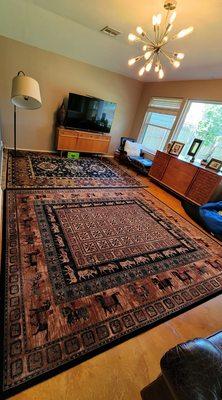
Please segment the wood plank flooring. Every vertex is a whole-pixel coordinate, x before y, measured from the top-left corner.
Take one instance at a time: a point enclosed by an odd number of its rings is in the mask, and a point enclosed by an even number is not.
[[[140,391],[157,377],[160,372],[159,362],[163,354],[170,348],[181,342],[197,337],[204,337],[218,330],[222,329],[222,315],[221,311],[222,301],[222,295],[217,297],[156,327],[125,342],[89,360],[23,392],[12,397],[14,400],[141,400]],[[189,220],[181,206],[180,201],[151,182],[149,182],[147,178],[141,177],[139,179],[150,186],[146,190],[153,194]]]

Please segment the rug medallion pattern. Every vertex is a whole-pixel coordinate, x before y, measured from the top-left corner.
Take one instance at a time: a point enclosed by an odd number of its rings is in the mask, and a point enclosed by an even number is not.
[[[61,158],[55,154],[23,151],[18,151],[16,158],[11,150],[8,157],[8,177],[7,188],[58,188],[105,187],[141,187],[142,185],[134,178],[128,174],[113,160],[103,157],[103,159],[96,157],[83,157],[76,159]]]
[[[72,362],[80,362],[83,358],[103,349],[108,345],[115,344],[121,339],[138,332],[143,328],[148,328],[168,317],[220,292],[222,285],[222,252],[220,244],[186,221],[154,197],[142,190],[93,190],[42,190],[7,191],[7,243],[6,260],[5,343],[3,389],[7,391],[20,387]]]

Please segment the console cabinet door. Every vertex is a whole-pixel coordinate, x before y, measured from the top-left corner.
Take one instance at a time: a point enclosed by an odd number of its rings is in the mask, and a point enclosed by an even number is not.
[[[169,161],[170,160],[170,156],[166,153],[165,153],[158,151],[157,152],[154,159],[153,164],[150,170],[149,175],[154,178],[160,180],[161,180],[166,169]]]
[[[76,133],[65,129],[63,130],[58,131],[57,135],[57,150],[73,150],[76,148],[78,136],[78,133]]]
[[[104,153],[108,153],[110,138],[102,135],[95,135],[88,133],[79,133],[77,143],[76,150],[80,152],[87,152]]]
[[[196,203],[201,205],[208,202],[219,184],[221,179],[218,175],[213,172],[208,171],[201,169],[199,169],[197,174],[186,194],[186,197],[190,199]]]
[[[182,161],[174,157],[171,157],[166,170],[162,179],[162,182],[170,188],[174,190],[178,193],[182,195],[185,195],[192,181],[198,170],[197,167],[189,163],[185,162]]]

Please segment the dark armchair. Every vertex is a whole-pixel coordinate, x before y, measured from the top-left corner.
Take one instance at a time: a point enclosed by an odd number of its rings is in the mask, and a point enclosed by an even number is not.
[[[222,400],[222,332],[219,332],[205,339],[195,339],[179,345],[168,351],[162,358],[160,363],[162,374],[157,380],[147,387],[142,390],[141,395],[143,400]]]
[[[119,161],[123,163],[129,167],[131,167],[137,171],[137,172],[142,174],[144,175],[148,175],[149,170],[152,164],[152,161],[147,158],[144,157],[144,153],[141,149],[140,154],[139,156],[132,156],[128,155],[126,151],[124,150],[126,141],[136,142],[136,140],[132,138],[125,137],[121,137],[119,149]]]

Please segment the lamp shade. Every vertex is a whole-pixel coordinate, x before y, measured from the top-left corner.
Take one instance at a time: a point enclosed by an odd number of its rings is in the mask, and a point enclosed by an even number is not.
[[[17,75],[17,76],[13,78],[12,85],[11,100],[13,104],[17,107],[27,109],[36,109],[40,107],[41,107],[42,101],[41,103],[41,98],[39,86],[38,82],[34,79],[28,76],[24,75]]]

